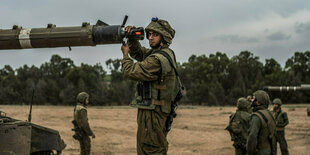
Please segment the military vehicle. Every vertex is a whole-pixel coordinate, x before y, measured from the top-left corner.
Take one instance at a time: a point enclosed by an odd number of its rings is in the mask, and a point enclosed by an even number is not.
[[[23,28],[14,24],[13,29],[0,29],[0,50],[37,48],[69,47],[70,51],[72,46],[94,46],[102,44],[112,44],[125,43],[123,38],[142,40],[144,39],[144,30],[142,27],[134,28],[129,32],[125,31],[124,28],[129,16],[125,16],[122,25],[109,25],[99,20],[97,22],[95,26],[85,22],[81,26],[65,27],[56,27],[56,25],[48,24],[46,28]],[[58,131],[31,123],[30,119],[27,121],[22,121],[8,117],[2,112],[0,112],[0,155],[9,155],[14,154],[18,155],[31,154],[35,155],[56,154],[60,154],[65,147],[66,146],[64,142],[61,138]]]
[[[66,145],[63,140],[60,136],[58,131],[35,124],[28,121],[23,121],[19,120],[6,116],[6,113],[0,111],[0,155],[23,155],[27,154],[34,155],[42,155],[61,154],[62,150],[66,147]]]
[[[70,51],[72,46],[95,46],[101,44],[113,44],[124,43],[124,38],[143,40],[144,38],[144,30],[142,27],[134,28],[129,32],[128,32],[123,29],[129,16],[125,16],[122,25],[109,25],[99,20],[97,21],[96,25],[91,25],[85,22],[80,26],[68,27],[56,27],[56,25],[50,24],[47,25],[47,28],[23,28],[19,26],[14,25],[12,29],[0,29],[0,50],[16,49],[39,48],[67,47],[69,47]]]
[[[310,91],[310,84],[302,84],[299,86],[266,86],[263,88],[264,90],[273,91],[283,92],[287,91],[285,92],[294,91]],[[310,116],[310,107],[307,107],[307,115]]]
[[[310,84],[302,84],[299,86],[266,86],[263,88],[264,90],[273,91],[281,91],[279,92],[288,91],[286,92],[291,91],[310,91]]]

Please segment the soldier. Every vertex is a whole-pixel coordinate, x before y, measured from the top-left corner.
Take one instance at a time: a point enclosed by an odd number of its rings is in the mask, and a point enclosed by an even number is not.
[[[283,112],[281,108],[282,102],[279,98],[275,98],[273,101],[274,107],[273,112],[276,123],[276,141],[279,142],[282,154],[283,155],[288,155],[288,148],[287,143],[285,137],[285,126],[288,125],[289,122],[288,117],[286,112]]]
[[[74,109],[74,120],[75,120],[80,131],[81,136],[79,140],[80,146],[80,154],[83,155],[88,155],[90,154],[91,146],[91,141],[89,137],[90,136],[92,136],[92,138],[95,138],[95,135],[90,128],[88,121],[87,112],[87,106],[89,102],[89,96],[86,92],[82,92],[78,94],[77,99],[77,104]]]
[[[275,154],[276,153],[275,148],[276,148],[275,131],[276,126],[275,121],[271,113],[268,109],[268,106],[270,102],[269,97],[269,96],[265,91],[259,90],[253,93],[253,94],[251,106],[253,107],[253,112],[251,116],[249,132],[249,134],[247,142],[247,150],[249,155],[253,155],[255,154],[262,155],[266,155]]]
[[[246,143],[248,135],[247,130],[248,132],[249,127],[250,115],[251,117],[250,110],[250,103],[246,98],[242,97],[243,98],[239,98],[237,102],[237,108],[236,113],[235,113],[230,116],[230,119],[228,127],[225,129],[229,131],[231,136],[231,140],[234,141],[233,147],[234,146],[235,148],[235,154],[238,155],[246,155],[247,151],[246,150]]]
[[[171,27],[167,21],[156,18],[153,18],[149,25],[145,29],[151,50],[141,46],[139,42],[136,40],[129,39],[126,45],[122,45],[121,49],[123,53],[122,68],[123,75],[132,80],[138,81],[137,90],[135,99],[130,104],[138,108],[137,121],[138,126],[137,137],[137,154],[141,155],[148,154],[167,154],[168,148],[168,142],[166,138],[168,131],[166,124],[167,118],[171,110],[171,102],[175,93],[176,73],[174,70],[176,63],[174,52],[169,47],[175,34],[175,30]],[[128,52],[131,57],[138,61],[134,63],[130,57],[129,59]],[[129,26],[125,28],[128,32],[133,27]]]

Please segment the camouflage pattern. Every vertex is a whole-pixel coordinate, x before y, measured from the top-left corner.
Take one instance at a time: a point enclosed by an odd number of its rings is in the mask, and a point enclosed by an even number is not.
[[[251,106],[250,102],[245,98],[243,97],[241,98],[239,98],[237,102],[237,108],[240,110],[249,110]]]
[[[171,104],[175,91],[176,75],[169,62],[165,57],[160,54],[156,53],[156,51],[162,51],[167,53],[172,58],[174,66],[176,63],[173,51],[169,48],[169,44],[174,36],[175,32],[166,21],[159,20],[155,22],[153,20],[146,29],[147,32],[151,30],[160,33],[168,44],[161,44],[157,49],[149,49],[141,46],[141,44],[136,40],[129,40],[128,45],[130,50],[129,53],[131,57],[137,60],[135,63],[131,58],[125,57],[122,61],[122,73],[128,78],[132,80],[146,82],[151,82],[151,91],[152,101],[149,106],[144,106],[137,104],[140,97],[136,95],[135,99],[130,104],[138,108],[138,112],[137,121],[138,125],[137,138],[137,154],[141,155],[152,154],[167,154],[168,148],[168,143],[166,138],[167,132],[165,124],[171,110]],[[167,31],[166,27],[171,28],[171,33]],[[159,22],[165,26],[165,28],[158,23]]]
[[[253,96],[255,96],[255,99],[257,99],[258,103],[262,104],[260,105],[265,105],[265,107],[269,107],[268,106],[270,103],[269,95],[264,91],[263,90],[259,90],[255,92],[254,91]]]
[[[235,113],[230,116],[230,119],[228,127],[226,128],[230,133],[232,142],[233,140],[234,142],[233,146],[235,147],[235,154],[238,155],[245,155],[247,151],[246,150],[246,142],[248,135],[249,123],[251,114],[249,112],[250,103],[246,100],[248,99],[241,97],[243,98],[239,98],[237,102],[237,108],[238,108]]]
[[[87,97],[88,99],[89,95],[87,93],[83,92],[81,93],[79,93],[77,97],[77,102],[78,102],[74,110],[74,120],[76,120],[78,126],[82,132],[81,134],[82,136],[82,140],[79,141],[80,145],[81,153],[81,155],[89,155],[91,150],[91,141],[89,137],[93,135],[93,133],[89,125],[88,120],[87,113],[87,109],[85,105],[84,104]]]
[[[89,98],[89,96],[86,92],[82,92],[78,94],[77,98],[77,102],[83,104],[85,103],[86,98]]]
[[[160,19],[156,21],[151,21],[151,22],[145,29],[146,33],[148,33],[150,31],[154,31],[162,35],[164,40],[165,41],[169,44],[171,44],[175,34],[175,31],[170,25],[167,21]]]
[[[275,98],[272,103],[274,104],[278,104],[280,107],[282,104],[282,103],[281,99],[277,98]]]

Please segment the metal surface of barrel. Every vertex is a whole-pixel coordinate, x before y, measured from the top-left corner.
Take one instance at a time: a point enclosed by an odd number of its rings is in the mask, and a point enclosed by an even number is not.
[[[281,91],[279,92],[288,91],[310,91],[310,84],[302,84],[299,86],[266,86],[265,85],[264,90],[273,91]]]
[[[22,28],[15,25],[12,29],[0,30],[0,49],[4,50],[7,49],[15,49],[38,48],[66,47],[75,46],[94,46],[98,44],[111,44],[122,43],[123,39],[121,35],[121,25],[114,25],[110,26],[106,24],[100,25],[91,25],[88,23],[83,23],[82,26],[66,27],[57,27],[52,24],[48,24],[47,28]]]

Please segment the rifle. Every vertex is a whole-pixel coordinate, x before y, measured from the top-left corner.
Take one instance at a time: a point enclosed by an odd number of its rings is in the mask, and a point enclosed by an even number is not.
[[[181,90],[180,88],[174,100],[172,101],[171,102],[171,110],[169,116],[167,117],[166,124],[166,129],[168,133],[171,129],[172,123],[173,123],[173,119],[177,116],[176,112],[177,106],[178,108],[178,103],[176,102],[179,102],[183,96],[182,91],[183,89],[184,91],[184,87],[181,87]]]
[[[82,133],[79,127],[78,126],[77,122],[75,121],[77,120],[73,120],[72,123],[74,128],[71,130],[74,131],[74,135],[72,136],[74,139],[79,141],[82,140]]]

